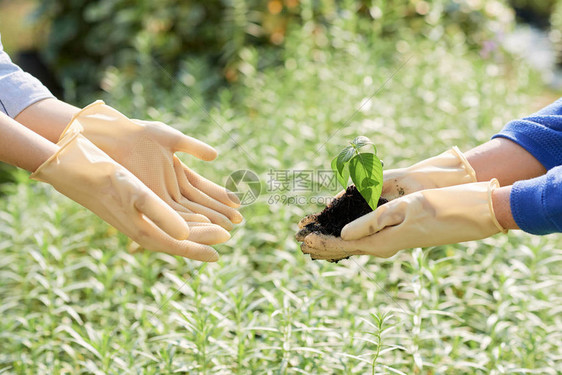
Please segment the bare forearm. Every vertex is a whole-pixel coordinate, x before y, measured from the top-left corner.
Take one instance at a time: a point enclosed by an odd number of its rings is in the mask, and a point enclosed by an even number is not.
[[[57,99],[53,98],[49,98],[35,103],[26,108],[15,118],[16,121],[38,134],[54,143],[58,141],[60,136],[72,118],[80,109]]]
[[[499,223],[503,228],[508,229],[519,229],[519,227],[516,223],[514,219],[512,214],[510,202],[511,186],[505,186],[494,190],[492,194],[492,198],[494,213]]]
[[[502,186],[512,185],[516,181],[528,179],[540,176],[546,173],[546,169],[528,152],[520,146],[509,140],[501,138],[496,138],[477,147],[465,153],[468,161],[475,171],[476,175],[478,181],[488,181],[493,178],[497,178]]]
[[[502,187],[494,190],[492,196],[494,212],[499,223],[506,229],[519,229],[512,215],[510,203],[511,185],[517,181],[529,179],[540,176],[546,173],[546,170],[539,161],[523,148],[517,144],[509,140],[501,138],[496,138],[465,153],[467,159],[476,172],[477,181],[487,181],[493,178],[497,178]]]
[[[39,166],[58,150],[58,146],[27,128],[17,122],[4,114],[0,112],[0,161],[19,167],[31,172],[35,171]]]

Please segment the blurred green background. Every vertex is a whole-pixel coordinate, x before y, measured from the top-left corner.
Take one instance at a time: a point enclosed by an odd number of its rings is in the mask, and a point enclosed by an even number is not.
[[[334,194],[321,189],[311,193],[266,190],[270,170],[327,170],[332,156],[358,134],[373,139],[386,168],[403,167],[457,145],[464,151],[486,141],[508,121],[536,110],[560,97],[560,69],[562,45],[562,1],[453,0],[335,1],[328,0],[212,1],[77,0],[9,1],[0,1],[0,31],[6,51],[27,70],[39,76],[61,98],[81,107],[99,97],[131,117],[160,120],[215,146],[221,154],[213,164],[182,156],[185,162],[209,178],[222,184],[233,170],[249,169],[261,176],[262,194],[258,201],[241,209],[247,221],[233,231],[232,240],[218,247],[220,262],[206,265],[161,254],[127,254],[128,239],[85,210],[45,186],[28,180],[26,173],[2,167],[0,210],[0,373],[35,374],[81,373],[188,374],[380,374],[560,374],[562,351],[561,241],[558,235],[536,237],[516,232],[476,242],[402,252],[388,260],[358,257],[336,264],[314,262],[302,254],[293,238],[299,218],[322,207],[313,203],[286,204],[290,197]],[[393,315],[381,325],[379,317],[386,312]]]
[[[453,42],[461,42],[474,50],[487,50],[491,42],[500,44],[505,34],[511,32],[516,19],[544,31],[557,51],[556,56],[560,64],[562,17],[560,2],[553,0],[536,1],[524,0],[485,1],[477,0],[459,0],[342,1],[320,0],[316,1],[282,0],[260,1],[181,1],[173,0],[151,1],[107,0],[91,2],[78,0],[12,1],[2,0],[2,20],[5,49],[12,53],[21,50],[37,49],[60,84],[64,86],[66,98],[78,100],[88,93],[103,88],[101,83],[108,70],[117,68],[125,79],[134,80],[143,72],[144,59],[153,59],[174,76],[184,70],[186,60],[198,58],[214,73],[208,84],[215,91],[219,85],[238,82],[244,64],[244,51],[251,47],[258,49],[262,66],[282,63],[282,54],[291,31],[307,27],[311,37],[327,37],[337,20],[348,18],[351,11],[355,17],[349,29],[360,37],[382,42],[403,40],[407,42],[412,38],[433,39],[446,35]],[[327,39],[327,46],[334,41]]]

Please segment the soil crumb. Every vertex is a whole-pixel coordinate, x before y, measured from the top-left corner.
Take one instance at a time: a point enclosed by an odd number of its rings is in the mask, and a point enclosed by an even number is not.
[[[332,201],[318,216],[316,221],[305,227],[312,232],[317,231],[323,234],[340,237],[341,231],[345,225],[354,220],[369,213],[372,209],[361,195],[353,184],[347,188],[345,193],[340,197]],[[388,202],[385,198],[380,198],[378,204],[380,206]]]

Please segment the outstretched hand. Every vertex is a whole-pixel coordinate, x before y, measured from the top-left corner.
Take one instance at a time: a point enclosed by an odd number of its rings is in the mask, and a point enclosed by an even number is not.
[[[217,157],[216,149],[196,139],[183,134],[177,130],[160,122],[136,120],[132,120],[101,101],[97,101],[76,114],[63,134],[78,132],[82,134],[116,161],[130,171],[176,211],[189,223],[214,223],[228,230],[232,229],[234,224],[240,223],[243,219],[236,209],[240,203],[234,194],[203,177],[188,167],[174,154],[178,152],[188,153],[202,160],[210,161]]]
[[[190,228],[182,217],[130,172],[102,151],[79,133],[68,135],[59,142],[60,149],[46,161],[32,174],[32,178],[51,184],[58,191],[87,208],[109,223],[146,249],[185,257],[197,260],[210,262],[218,260],[218,254],[210,245],[228,240],[230,236],[223,228],[213,224],[198,224]]]

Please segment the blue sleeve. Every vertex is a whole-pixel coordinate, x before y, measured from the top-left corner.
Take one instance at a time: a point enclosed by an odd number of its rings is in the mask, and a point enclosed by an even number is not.
[[[518,181],[513,185],[510,197],[510,204],[513,216],[516,222],[521,229],[529,233],[540,235],[558,232],[562,232],[562,166],[558,166],[548,171],[545,175],[529,180]]]
[[[23,71],[11,61],[10,57],[4,52],[2,44],[0,39],[0,111],[14,118],[23,110],[32,104],[43,99],[55,97],[51,93],[38,79]]]
[[[518,120],[511,121],[497,134],[491,138],[506,138],[518,144],[529,152],[548,170],[557,166],[562,165],[562,98],[536,113]]]

